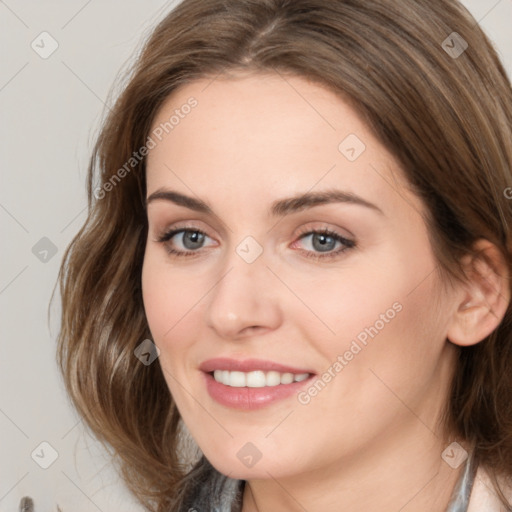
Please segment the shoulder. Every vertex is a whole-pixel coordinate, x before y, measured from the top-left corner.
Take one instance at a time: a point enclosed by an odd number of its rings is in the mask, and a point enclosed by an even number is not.
[[[491,479],[487,471],[484,467],[479,467],[476,474],[469,502],[468,512],[501,512],[505,511],[504,507],[499,498],[495,490]],[[500,485],[504,495],[512,505],[512,482],[506,483],[500,480]]]

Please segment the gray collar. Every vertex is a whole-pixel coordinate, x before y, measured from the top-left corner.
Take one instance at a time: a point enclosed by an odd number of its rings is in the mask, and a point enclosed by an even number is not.
[[[455,487],[449,505],[445,512],[467,512],[471,493],[473,486],[478,465],[475,460],[473,453],[471,451],[466,462],[464,470]]]

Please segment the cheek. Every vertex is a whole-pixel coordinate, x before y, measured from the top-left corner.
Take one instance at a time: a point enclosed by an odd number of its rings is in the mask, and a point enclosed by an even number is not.
[[[153,341],[160,351],[159,360],[163,375],[169,390],[180,411],[190,410],[193,404],[188,403],[189,396],[183,390],[183,384],[187,389],[191,386],[187,383],[191,373],[193,363],[190,357],[190,350],[194,345],[193,341],[201,337],[198,329],[200,324],[197,320],[197,315],[201,308],[200,298],[208,291],[201,292],[198,288],[201,280],[184,274],[182,270],[175,270],[160,256],[152,254],[148,251],[145,258],[142,273],[142,292],[146,316]]]
[[[444,333],[447,319],[442,315],[438,302],[437,274],[431,271],[435,266],[435,261],[428,248],[411,255],[412,251],[404,247],[402,252],[397,253],[394,245],[370,261],[360,260],[354,265],[326,275],[319,273],[314,282],[303,279],[296,280],[294,290],[298,296],[302,297],[316,317],[308,313],[304,316],[294,316],[305,327],[305,318],[309,316],[311,320],[307,331],[308,337],[330,365],[346,354],[345,360],[358,372],[368,372],[368,368],[380,368],[387,376],[398,372],[398,385],[424,372],[426,378],[436,364],[445,343]],[[409,260],[405,254],[412,256]]]
[[[444,333],[446,319],[440,315],[437,300],[436,278],[434,274],[423,280],[417,277],[425,274],[423,265],[406,269],[390,266],[386,274],[366,275],[365,281],[372,284],[367,290],[348,279],[345,281],[347,293],[338,293],[336,300],[339,307],[338,314],[331,308],[324,318],[337,331],[329,343],[322,342],[323,355],[329,360],[324,371],[330,370],[335,377],[323,374],[321,380],[330,382],[318,396],[316,406],[328,404],[327,409],[332,411],[331,421],[335,422],[340,410],[356,425],[361,417],[372,418],[372,424],[391,422],[402,414],[410,414],[404,403],[413,410],[419,409],[427,393],[436,395],[442,391],[437,388],[438,376],[443,375],[440,363],[446,343]],[[350,436],[350,428],[344,425],[344,435]],[[310,397],[305,395],[301,398],[306,402]],[[434,417],[436,411],[432,409],[430,417]],[[330,308],[327,300],[323,306]]]
[[[178,347],[180,343],[185,343],[187,338],[177,335],[177,333],[183,334],[185,325],[189,339],[193,333],[189,331],[198,323],[190,321],[196,317],[199,308],[201,299],[207,292],[206,284],[202,285],[202,280],[195,277],[182,269],[178,270],[172,268],[169,262],[153,251],[147,250],[145,257],[142,272],[142,293],[146,316],[154,341],[160,349],[164,348],[172,338],[174,347]]]
[[[395,322],[400,315],[396,310],[403,309],[401,305],[403,298],[401,290],[405,286],[403,275],[394,277],[390,276],[390,267],[384,273],[381,268],[373,268],[363,260],[354,265],[332,269],[327,272],[318,272],[314,279],[306,279],[302,276],[297,275],[293,287],[294,294],[308,307],[299,304],[295,307],[294,320],[306,326],[307,320],[309,338],[332,354],[336,354],[348,348],[352,339],[358,338],[363,342],[369,336],[367,330],[375,326],[379,332],[389,329],[388,325]]]

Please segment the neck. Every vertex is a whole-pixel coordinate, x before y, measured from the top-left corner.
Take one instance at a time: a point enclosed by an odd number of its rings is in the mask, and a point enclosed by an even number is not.
[[[242,512],[252,512],[322,510],[326,512],[337,512],[341,510],[361,510],[385,512],[444,512],[448,505],[455,486],[464,469],[464,464],[453,470],[440,456],[450,441],[441,440],[416,421],[407,441],[401,433],[392,444],[387,443],[387,450],[376,451],[374,446],[363,456],[359,453],[356,460],[342,460],[335,466],[315,470],[309,473],[275,479],[255,480],[247,481],[244,492]],[[426,430],[420,438],[417,428]]]

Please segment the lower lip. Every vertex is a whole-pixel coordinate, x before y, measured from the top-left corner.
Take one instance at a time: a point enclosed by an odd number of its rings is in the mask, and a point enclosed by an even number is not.
[[[205,377],[207,390],[212,398],[222,405],[236,409],[247,410],[254,410],[262,408],[277,401],[285,399],[296,393],[309,382],[314,376],[312,375],[302,381],[289,384],[282,384],[275,386],[269,386],[257,388],[247,387],[231,387],[218,382],[208,373],[202,373]]]

